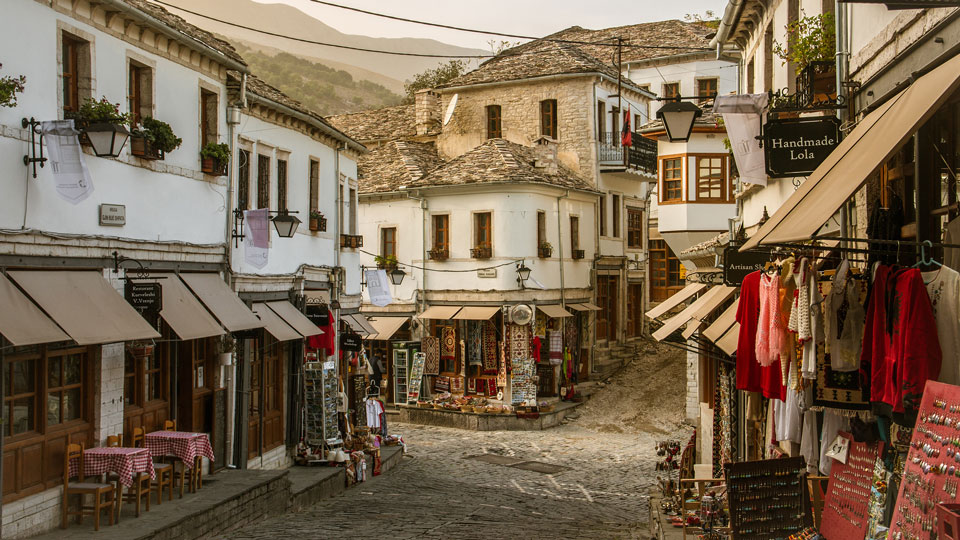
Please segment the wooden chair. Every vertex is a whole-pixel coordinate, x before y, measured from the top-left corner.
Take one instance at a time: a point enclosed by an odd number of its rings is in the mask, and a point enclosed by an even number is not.
[[[156,492],[157,504],[162,504],[162,495],[164,487],[168,487],[168,500],[172,501],[173,495],[174,473],[174,469],[172,464],[160,462],[154,462],[154,468],[156,479],[150,486]],[[133,428],[132,442],[132,446],[136,448],[140,448],[144,447],[144,441],[145,433],[143,428],[139,427]]]
[[[136,506],[135,515],[139,518],[141,511],[141,501],[145,496],[146,500],[146,511],[150,511],[150,494],[152,490],[151,478],[149,474],[141,472],[134,475],[133,479],[133,483],[121,497],[121,504],[127,502],[134,502]]]
[[[94,515],[94,530],[99,531],[101,510],[108,510],[108,518],[110,526],[114,524],[114,509],[116,502],[116,488],[108,483],[84,482],[83,444],[69,443],[64,454],[64,479],[61,528],[66,528],[69,515],[77,515],[77,523],[82,523],[83,515]],[[79,464],[77,478],[78,482],[71,483],[70,464],[71,459],[77,459]],[[71,495],[79,495],[78,510],[75,512],[69,510],[69,499]],[[84,506],[84,499],[86,495],[93,495],[93,504],[89,506]]]
[[[166,431],[175,431],[177,430],[176,425],[176,420],[166,420],[164,421],[163,430]]]

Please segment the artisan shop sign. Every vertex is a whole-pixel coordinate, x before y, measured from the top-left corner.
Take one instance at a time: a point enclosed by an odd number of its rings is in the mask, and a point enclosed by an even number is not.
[[[754,271],[761,270],[769,259],[769,254],[765,251],[757,251],[751,250],[744,252],[739,252],[739,246],[728,246],[723,253],[723,271],[724,283],[728,286],[739,287],[746,276]]]
[[[153,282],[145,283],[138,283],[131,280],[127,280],[125,286],[125,297],[129,304],[142,316],[150,320],[162,310],[162,300],[161,287],[160,283]]]
[[[361,348],[361,337],[356,334],[343,333],[340,337],[340,348],[345,351],[359,351]]]
[[[840,139],[839,119],[830,117],[770,120],[764,126],[764,146],[767,175],[773,178],[807,176],[817,168],[839,143]]]

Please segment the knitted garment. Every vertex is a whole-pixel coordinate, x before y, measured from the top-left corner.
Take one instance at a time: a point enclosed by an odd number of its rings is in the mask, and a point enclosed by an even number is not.
[[[831,368],[836,371],[852,371],[860,369],[860,351],[865,321],[865,311],[860,301],[859,284],[850,276],[849,261],[844,260],[838,269],[833,281],[832,287],[827,299],[825,318],[830,316],[829,331],[826,337],[827,347],[831,357]]]
[[[779,275],[770,276],[763,273],[760,280],[759,290],[760,310],[755,348],[757,360],[761,366],[769,366],[779,359],[779,354],[783,339],[783,329],[780,317],[779,306],[779,291],[780,279]]]

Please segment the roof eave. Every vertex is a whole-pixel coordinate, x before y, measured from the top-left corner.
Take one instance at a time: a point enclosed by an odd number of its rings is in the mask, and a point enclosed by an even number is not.
[[[495,181],[491,182],[481,182],[450,184],[434,184],[410,186],[403,188],[401,192],[419,191],[426,190],[452,188],[475,187],[497,186],[510,185],[527,185],[551,188],[562,191],[568,190],[593,195],[597,195],[602,192],[590,188],[562,186],[546,182],[516,181],[505,182],[501,181]]]
[[[277,109],[286,114],[304,121],[326,133],[333,138],[342,142],[348,147],[362,153],[368,151],[367,147],[326,123],[321,121],[316,118],[271,99],[248,90],[247,95],[248,100],[261,103],[269,107]]]

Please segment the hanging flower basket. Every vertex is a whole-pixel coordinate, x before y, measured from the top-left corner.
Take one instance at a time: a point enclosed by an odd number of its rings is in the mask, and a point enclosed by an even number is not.
[[[131,145],[131,153],[135,156],[148,160],[163,160],[165,156],[164,152],[145,137],[136,135],[132,135],[130,139]]]
[[[152,342],[131,342],[126,344],[126,350],[135,357],[140,358],[150,357],[154,352],[155,344]]]

